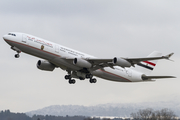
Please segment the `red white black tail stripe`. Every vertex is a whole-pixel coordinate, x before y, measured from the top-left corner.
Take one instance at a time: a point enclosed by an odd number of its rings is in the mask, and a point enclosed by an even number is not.
[[[143,62],[136,64],[147,69],[152,70],[153,70],[156,64],[149,61],[143,61]]]

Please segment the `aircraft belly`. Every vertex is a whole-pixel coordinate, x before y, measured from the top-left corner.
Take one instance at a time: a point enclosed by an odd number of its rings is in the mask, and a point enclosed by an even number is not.
[[[13,46],[13,43],[7,40],[4,41],[9,44],[11,46]]]
[[[59,66],[64,69],[74,71],[81,69],[80,68],[74,65],[72,64],[74,63],[70,63],[63,59],[59,57],[57,57],[53,59],[52,58],[51,62],[58,66]]]
[[[49,52],[36,48],[32,47],[28,45],[19,44],[15,43],[13,43],[14,45],[12,46],[15,46],[23,52],[34,56],[39,57],[43,59],[50,60],[54,58],[54,57],[58,57],[52,54],[49,54]]]
[[[122,82],[132,82],[130,80],[126,80],[126,79],[121,77],[110,74],[106,72],[105,72],[102,77],[103,78],[111,81]]]
[[[29,45],[25,44],[19,43],[8,41],[8,44],[12,45],[10,46],[15,46],[23,52],[37,57],[47,60],[59,67],[61,67],[63,69],[77,70],[82,69],[68,62],[63,59],[61,59],[61,57],[57,52],[56,54],[45,50],[41,50],[40,48],[33,47]]]
[[[107,80],[119,82],[132,82],[127,78],[126,77],[123,71],[115,70],[108,67],[104,69],[100,69],[93,72],[93,76],[94,75]]]

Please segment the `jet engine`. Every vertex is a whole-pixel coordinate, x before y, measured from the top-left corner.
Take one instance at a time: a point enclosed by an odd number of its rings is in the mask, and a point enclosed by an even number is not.
[[[53,71],[55,68],[55,66],[49,62],[48,61],[44,61],[40,60],[37,62],[37,68],[41,70],[49,71]]]
[[[113,60],[113,64],[123,67],[131,67],[131,63],[126,60],[121,58],[116,58],[116,56]]]
[[[76,58],[73,60],[73,64],[79,67],[86,68],[91,68],[92,64],[85,60],[80,58]]]

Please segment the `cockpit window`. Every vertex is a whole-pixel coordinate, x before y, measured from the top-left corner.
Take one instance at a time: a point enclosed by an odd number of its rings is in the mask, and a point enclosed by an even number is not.
[[[16,34],[10,33],[7,34],[9,35],[16,36]]]

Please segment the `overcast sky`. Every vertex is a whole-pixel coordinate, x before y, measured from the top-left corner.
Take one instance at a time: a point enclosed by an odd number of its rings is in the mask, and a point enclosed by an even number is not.
[[[145,57],[154,50],[162,52],[165,55],[172,52],[176,53],[172,58],[175,62],[164,60],[159,61],[152,75],[172,75],[179,77],[180,59],[180,11],[180,1],[170,0],[160,0],[156,1],[148,0],[135,0],[137,1],[128,0],[60,0],[0,0],[0,34],[1,38],[0,47],[0,75],[0,110],[9,109],[14,112],[25,112],[45,107],[51,105],[94,105],[108,103],[130,103],[153,102],[166,101],[179,102],[180,96],[180,83],[179,78],[173,79],[159,80],[155,82],[133,83],[127,83],[113,82],[98,78],[97,84],[90,84],[88,80],[84,81],[77,80],[75,85],[70,85],[64,78],[66,72],[58,68],[52,72],[47,72],[37,69],[36,64],[39,59],[21,52],[19,60],[14,58],[15,51],[11,50],[9,45],[2,39],[3,35],[11,31],[28,33],[51,41],[89,54],[101,58],[126,57]]]

